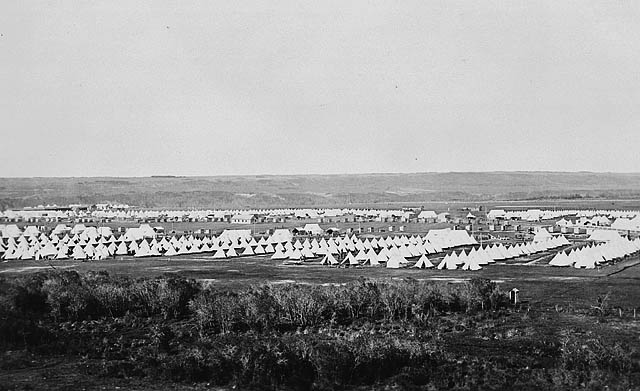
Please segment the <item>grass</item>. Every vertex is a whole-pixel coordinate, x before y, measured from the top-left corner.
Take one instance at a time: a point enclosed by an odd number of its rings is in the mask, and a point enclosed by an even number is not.
[[[112,274],[134,277],[155,277],[167,274],[210,281],[217,286],[228,287],[239,287],[268,282],[292,281],[317,284],[341,284],[361,278],[401,278],[408,277],[420,280],[445,281],[452,282],[469,279],[474,276],[492,279],[508,290],[515,287],[521,290],[521,298],[530,302],[549,301],[552,305],[561,300],[562,306],[584,297],[587,302],[602,293],[611,290],[620,298],[627,298],[631,302],[633,297],[640,297],[640,293],[635,286],[640,278],[640,266],[636,257],[598,270],[578,270],[571,268],[555,268],[539,264],[529,265],[497,264],[486,266],[481,271],[443,270],[394,269],[362,267],[358,268],[337,269],[319,265],[317,261],[297,266],[284,266],[281,261],[273,261],[265,257],[249,257],[237,258],[226,261],[216,261],[202,255],[189,255],[172,258],[137,258],[129,257],[89,262],[82,262],[69,260],[45,262],[41,261],[12,261],[0,263],[0,276],[14,276],[46,269],[75,270],[82,272],[104,270]],[[432,263],[437,264],[439,258],[435,258]]]

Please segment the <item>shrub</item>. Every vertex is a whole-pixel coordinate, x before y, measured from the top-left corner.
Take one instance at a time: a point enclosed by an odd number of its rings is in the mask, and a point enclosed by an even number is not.
[[[47,313],[49,310],[47,303],[47,295],[41,290],[46,277],[46,273],[36,273],[10,281],[4,279],[0,289],[2,300],[1,308],[7,311],[14,312],[19,315],[26,316],[41,316]]]
[[[494,310],[507,306],[509,302],[507,293],[500,291],[496,283],[488,279],[474,277],[469,282],[465,284],[465,289],[463,289],[463,294],[465,305],[467,310],[489,309]]]
[[[50,273],[42,284],[42,292],[46,294],[46,300],[50,309],[51,315],[57,320],[74,320],[83,319],[97,313],[99,304],[88,288],[84,285],[80,275],[74,271],[63,271]]]
[[[210,289],[203,291],[189,302],[189,307],[195,318],[201,333],[211,329],[217,332],[226,333],[230,332],[237,323],[241,321],[243,313],[242,304],[235,293],[225,292],[220,292]]]
[[[382,304],[380,300],[380,292],[379,285],[375,282],[360,278],[359,280],[349,283],[340,290],[340,294],[344,295],[345,301],[344,307],[347,309],[349,316],[352,320],[363,318],[376,319],[379,315],[379,311]]]
[[[624,374],[628,373],[634,366],[634,361],[629,350],[617,343],[610,345],[604,344],[601,340],[594,338],[585,340],[565,335],[560,344],[560,363],[562,368],[568,370],[588,371],[593,368],[611,371],[615,373]]]
[[[200,286],[195,280],[170,277],[172,278],[158,278],[153,280],[141,279],[135,282],[129,289],[131,295],[134,301],[134,306],[137,311],[148,316],[157,315],[162,315],[165,319],[174,318],[179,318],[187,315],[189,308],[189,303],[194,296],[200,291]]]
[[[282,321],[297,326],[308,326],[319,325],[328,308],[328,302],[324,287],[292,284],[290,285],[280,285],[271,287],[271,292],[276,303],[281,309]]]
[[[282,309],[279,305],[274,296],[270,285],[250,287],[248,290],[239,292],[238,295],[240,310],[243,314],[244,320],[249,327],[259,330],[267,330],[276,326],[280,321],[282,314]]]

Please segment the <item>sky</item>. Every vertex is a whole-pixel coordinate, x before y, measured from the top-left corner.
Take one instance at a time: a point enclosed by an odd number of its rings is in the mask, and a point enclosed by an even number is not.
[[[640,172],[640,2],[633,0],[599,1],[430,1],[161,1],[53,1],[9,0],[0,5],[0,177],[303,174],[478,171],[567,171]]]

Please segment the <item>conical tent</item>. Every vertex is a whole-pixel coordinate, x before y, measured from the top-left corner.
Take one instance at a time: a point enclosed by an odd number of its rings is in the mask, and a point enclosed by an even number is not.
[[[355,266],[359,265],[359,263],[357,259],[355,258],[351,252],[349,252],[347,257],[346,258],[347,261],[350,266]]]
[[[367,253],[367,258],[364,262],[365,266],[367,264],[372,266],[376,266],[379,265],[378,258],[378,257],[374,250],[372,249],[370,249]]]
[[[520,253],[516,247],[517,246],[508,246],[506,250],[509,254],[511,258],[516,258],[520,256]]]
[[[248,256],[255,255],[254,251],[252,250],[251,246],[247,245],[241,254],[243,256]]]
[[[326,265],[336,265],[339,263],[331,253],[327,253],[323,258],[321,262],[321,264]]]
[[[398,246],[399,254],[400,255],[405,258],[410,258],[413,256],[414,256],[409,249],[409,248],[403,245],[402,244],[399,248]]]
[[[406,263],[406,259],[403,257],[399,255],[394,255],[389,258],[389,259],[386,264],[386,268],[390,268],[395,269],[400,268],[402,264]]]
[[[41,249],[40,249],[38,253],[41,258],[54,257],[57,253],[57,251],[55,247],[52,243],[48,243]]]
[[[74,248],[72,256],[74,260],[83,260],[87,258],[87,254],[84,251],[80,245],[76,245]]]
[[[289,258],[283,253],[282,249],[277,249],[273,255],[271,257],[272,260],[283,260]]]
[[[33,249],[34,249],[33,247],[25,251],[23,251],[20,257],[21,260],[29,260],[34,259],[35,255]]]
[[[310,248],[303,248],[301,251],[302,256],[307,259],[314,258],[315,258],[315,256],[311,250]]]
[[[461,250],[461,251],[457,258],[456,263],[458,266],[462,265],[466,263],[468,257],[465,251],[463,250]],[[455,251],[454,250],[453,255],[455,255]]]
[[[534,242],[538,242],[545,241],[552,238],[551,234],[544,228],[541,228],[534,236],[533,240]]]
[[[576,254],[577,255],[577,259],[573,265],[574,268],[579,268],[594,269],[595,267],[595,259],[588,254],[583,251],[581,251]]]
[[[120,242],[115,253],[117,255],[128,255],[128,250],[127,246],[125,242]]]
[[[434,267],[434,266],[424,254],[418,259],[418,260],[414,266],[414,267],[419,268],[430,268]]]
[[[137,251],[138,247],[138,245],[135,241],[131,241],[131,242],[128,247],[129,252],[133,252],[134,253]]]
[[[84,249],[84,251],[86,254],[89,259],[95,255],[95,251],[94,247],[90,244],[87,244]]]
[[[169,243],[168,248],[164,254],[164,256],[170,257],[173,256],[177,255],[175,248],[171,245]]]
[[[499,245],[498,246],[498,250],[501,254],[504,260],[505,259],[509,259],[513,257],[507,252],[506,247],[505,247],[501,244]]]
[[[465,260],[465,262],[463,266],[462,265],[462,270],[470,270],[474,271],[482,269],[478,261],[477,254],[474,253],[473,255],[469,255]]]
[[[356,256],[355,257],[356,260],[361,261],[365,261],[367,258],[366,252],[364,250],[360,250]]]
[[[62,244],[58,250],[56,255],[56,259],[68,259],[68,252],[69,250],[66,244]]]
[[[296,248],[295,249],[291,251],[291,253],[288,257],[288,259],[293,260],[300,260],[302,259],[302,255],[300,249]]]
[[[115,253],[117,249],[117,245],[114,243],[112,242],[108,244],[107,249],[109,253],[110,256],[114,254],[116,254]]]
[[[457,269],[457,256],[455,257],[452,255],[446,255],[437,267],[437,269],[443,270],[441,269],[453,270]],[[455,252],[451,253],[455,255]]]
[[[190,253],[186,242],[180,242],[178,243],[179,247],[177,250],[177,254],[182,255]]]
[[[151,255],[148,246],[140,246],[136,251],[136,252],[134,255],[134,257],[146,257]]]

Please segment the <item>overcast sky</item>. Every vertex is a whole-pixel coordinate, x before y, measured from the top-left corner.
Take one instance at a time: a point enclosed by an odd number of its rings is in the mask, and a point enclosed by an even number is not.
[[[0,176],[119,176],[393,172],[527,170],[640,172],[640,2],[635,0],[600,1],[307,1],[46,1],[10,0],[0,4]]]

